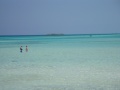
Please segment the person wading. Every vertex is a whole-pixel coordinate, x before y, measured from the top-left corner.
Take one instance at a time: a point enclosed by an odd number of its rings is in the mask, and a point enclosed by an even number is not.
[[[22,49],[23,50],[21,45],[20,50],[21,54],[22,53]]]

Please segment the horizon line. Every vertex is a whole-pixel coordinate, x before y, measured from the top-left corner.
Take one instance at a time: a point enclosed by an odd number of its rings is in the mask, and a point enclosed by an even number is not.
[[[0,35],[1,36],[57,36],[58,34],[58,36],[71,35],[103,35],[116,34],[120,34],[120,33],[95,33],[91,34],[93,33],[88,34],[82,33],[84,34],[70,34],[58,33],[53,33],[49,34],[18,34],[14,35],[16,34],[10,35],[6,35],[8,34],[2,35]]]

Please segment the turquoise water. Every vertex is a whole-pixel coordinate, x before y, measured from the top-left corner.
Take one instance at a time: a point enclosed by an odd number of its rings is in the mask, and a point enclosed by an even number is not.
[[[89,35],[85,34],[87,35],[75,35],[53,36],[0,36],[0,86],[1,90],[120,90],[120,34],[99,34]],[[19,49],[21,45],[22,47],[23,45],[23,52],[21,53]],[[25,51],[25,46],[27,45],[28,47],[28,52]]]

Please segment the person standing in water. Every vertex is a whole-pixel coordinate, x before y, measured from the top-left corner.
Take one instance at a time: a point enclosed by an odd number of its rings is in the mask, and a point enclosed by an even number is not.
[[[28,52],[28,47],[26,45],[26,52]]]
[[[23,50],[21,45],[20,50],[21,54],[22,53],[22,49]]]

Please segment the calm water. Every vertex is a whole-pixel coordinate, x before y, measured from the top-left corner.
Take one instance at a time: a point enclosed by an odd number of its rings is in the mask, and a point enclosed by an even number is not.
[[[105,35],[76,35],[54,36],[0,36],[0,89],[3,90],[120,90],[120,34],[109,34]],[[23,45],[23,52],[21,53],[19,49],[21,45],[22,47]],[[28,52],[25,51],[25,46],[27,45],[28,47]]]

